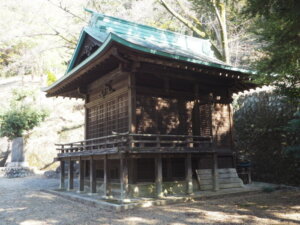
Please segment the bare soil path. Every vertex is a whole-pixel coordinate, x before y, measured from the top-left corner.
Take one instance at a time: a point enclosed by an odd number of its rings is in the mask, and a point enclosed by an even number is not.
[[[48,225],[103,224],[168,224],[172,225],[197,224],[300,224],[300,191],[283,190],[270,193],[254,193],[203,200],[195,202],[149,208],[136,209],[119,213],[110,211],[102,210],[77,203],[55,196],[40,191],[40,189],[55,188],[58,184],[58,180],[54,179],[48,179],[37,176],[38,177],[20,178],[12,179],[0,178],[0,225]]]

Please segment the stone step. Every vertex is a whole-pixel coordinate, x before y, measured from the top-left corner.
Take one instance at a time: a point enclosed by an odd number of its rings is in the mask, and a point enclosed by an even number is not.
[[[223,169],[218,169],[218,179],[219,187],[220,189],[233,188],[238,188],[243,187],[243,183],[241,179],[239,178],[235,168],[227,168]],[[201,190],[212,190],[213,188],[213,178],[212,169],[201,169],[196,171],[198,178],[198,180],[200,187]]]
[[[218,179],[219,184],[234,183],[240,183],[241,181],[241,179],[239,178],[226,178],[222,179]],[[213,182],[212,178],[210,179],[204,180],[200,180],[200,185],[204,184],[204,185],[208,184],[212,184]]]

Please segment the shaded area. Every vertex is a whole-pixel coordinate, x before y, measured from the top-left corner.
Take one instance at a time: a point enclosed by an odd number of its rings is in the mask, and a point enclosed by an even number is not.
[[[283,190],[270,193],[255,193],[223,197],[221,198],[203,200],[191,203],[185,203],[169,206],[162,206],[128,211],[119,213],[115,213],[111,211],[90,207],[38,191],[42,188],[54,188],[59,182],[54,179],[46,179],[38,177],[33,178],[11,179],[0,178],[0,219],[1,223],[10,225],[43,224],[47,225],[50,224],[263,224],[298,224],[300,221],[300,190]]]

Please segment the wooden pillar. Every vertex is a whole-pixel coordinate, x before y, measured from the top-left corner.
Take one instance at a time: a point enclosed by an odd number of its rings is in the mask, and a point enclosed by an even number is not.
[[[68,161],[69,162],[68,175],[68,190],[72,190],[74,187],[74,161],[70,160],[72,159],[70,157]]]
[[[171,158],[167,158],[166,160],[167,166],[166,164],[167,170],[167,181],[172,181],[172,165]]]
[[[216,152],[214,153],[213,154],[213,167],[212,172],[213,170],[212,176],[213,174],[212,178],[213,176],[213,189],[214,191],[218,191],[219,189],[218,174],[218,156]]]
[[[128,184],[128,165],[127,160],[124,154],[121,154],[120,157],[120,183],[121,199],[123,200],[127,198],[128,198],[129,187]]]
[[[65,189],[65,162],[64,160],[60,160],[60,189]]]
[[[188,153],[186,157],[186,161],[185,165],[186,171],[186,185],[187,185],[186,189],[186,193],[188,194],[192,194],[193,192],[193,188],[192,171],[192,166],[191,153]]]
[[[128,113],[129,117],[128,119],[128,123],[129,133],[135,133],[136,129],[136,96],[135,77],[135,73],[133,72],[129,73],[128,74]]]
[[[163,197],[163,192],[162,183],[163,179],[162,172],[162,158],[161,154],[158,154],[155,158],[155,175],[156,191],[156,196],[159,198]]]
[[[96,176],[95,165],[95,161],[92,156],[90,159],[90,193],[96,193]]]
[[[105,198],[108,194],[108,173],[109,171],[108,166],[108,162],[107,155],[105,155],[103,161],[103,169],[104,173],[103,180],[103,188],[104,196]]]
[[[85,170],[85,160],[82,160],[80,157],[79,162],[79,192],[83,192],[84,190],[84,186]]]

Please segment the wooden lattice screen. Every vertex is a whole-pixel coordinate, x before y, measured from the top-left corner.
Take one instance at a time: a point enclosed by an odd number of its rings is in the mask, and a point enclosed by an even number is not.
[[[115,97],[103,99],[100,103],[91,107],[87,108],[87,139],[95,138],[112,134],[113,131],[119,133],[128,131],[128,94],[126,93]]]
[[[200,105],[200,135],[203,136],[211,136],[212,134],[212,108],[211,110],[212,105],[210,104],[204,104]]]

